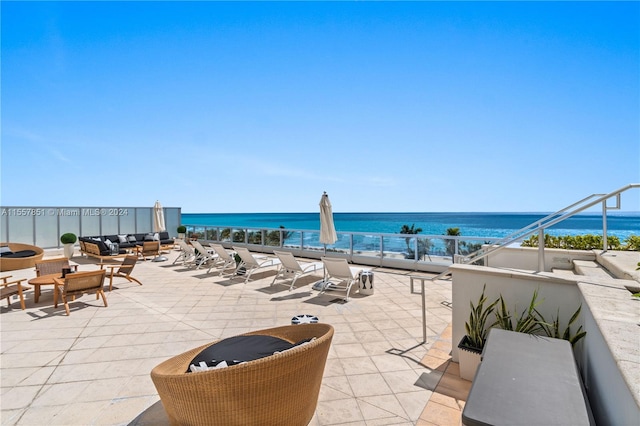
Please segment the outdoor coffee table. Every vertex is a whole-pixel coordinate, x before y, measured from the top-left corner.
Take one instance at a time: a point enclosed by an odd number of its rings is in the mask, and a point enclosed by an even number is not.
[[[61,273],[55,273],[53,274],[49,274],[30,279],[28,282],[28,284],[34,287],[34,303],[38,303],[41,292],[41,285],[50,285],[55,286],[55,278],[61,278]]]

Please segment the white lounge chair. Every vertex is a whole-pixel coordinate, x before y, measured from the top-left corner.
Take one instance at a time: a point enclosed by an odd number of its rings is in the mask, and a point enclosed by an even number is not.
[[[205,248],[200,242],[196,241],[192,241],[191,243],[195,250],[196,251],[195,256],[196,256],[193,262],[196,266],[196,269],[199,269],[202,265],[215,260],[218,256],[213,249],[209,248]]]
[[[218,275],[222,276],[224,272],[227,268],[236,266],[236,262],[235,258],[232,253],[228,252],[221,244],[211,243],[208,245],[213,249],[217,256],[207,272],[208,273],[215,267],[221,267],[220,274]]]
[[[320,292],[321,294],[328,290],[341,290],[346,291],[345,301],[348,301],[352,285],[357,282],[363,269],[356,267],[351,267],[345,258],[334,258],[322,257],[322,261],[324,264],[326,273],[325,284]],[[331,282],[332,279],[337,280],[337,283]]]
[[[236,269],[236,274],[241,268],[245,267],[245,284],[249,281],[251,274],[258,269],[266,268],[279,265],[281,261],[277,258],[273,258],[262,256],[255,256],[247,249],[243,247],[234,247],[234,249],[241,259],[240,263]]]
[[[292,278],[289,291],[293,290],[296,280],[301,277],[308,274],[312,274],[323,270],[323,262],[304,263],[300,263],[290,252],[274,251],[274,254],[277,256],[281,263],[280,267],[271,285],[275,285],[278,278],[285,280],[289,278]]]
[[[189,246],[184,240],[179,240],[179,238],[176,242],[180,248],[181,252],[178,257],[174,260],[173,264],[180,262],[184,264],[192,262],[196,257],[195,251],[194,251],[193,247]]]

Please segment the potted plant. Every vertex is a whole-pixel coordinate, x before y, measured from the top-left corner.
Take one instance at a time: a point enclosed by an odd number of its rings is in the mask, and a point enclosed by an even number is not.
[[[244,266],[240,267],[242,260],[239,254],[235,253],[233,255],[236,262],[237,271],[236,272],[237,275],[243,275],[246,273],[246,269]]]
[[[77,240],[77,236],[72,233],[66,233],[60,236],[60,240],[64,247],[64,256],[70,259],[73,257],[74,251],[74,245]]]
[[[499,299],[497,299],[486,307],[487,299],[485,295],[486,283],[476,306],[470,301],[470,312],[469,319],[465,324],[466,335],[463,337],[458,346],[458,350],[460,373],[460,377],[466,380],[472,381],[475,375],[476,371],[481,359],[481,355],[488,333],[488,329],[495,324],[488,327],[486,325],[488,317],[494,310]]]
[[[177,227],[178,236],[178,240],[179,239],[185,240],[185,237],[187,229],[186,226],[181,225]]]

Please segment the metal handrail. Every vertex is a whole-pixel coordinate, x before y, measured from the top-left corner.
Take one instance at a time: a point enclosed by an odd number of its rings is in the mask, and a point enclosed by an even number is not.
[[[620,209],[620,195],[624,192],[631,189],[640,188],[640,183],[627,185],[607,194],[593,194],[582,199],[523,228],[509,235],[493,245],[489,249],[483,248],[467,256],[458,256],[457,260],[464,260],[455,263],[471,264],[487,257],[491,254],[501,250],[511,244],[521,240],[538,232],[539,236],[538,241],[538,267],[539,271],[544,271],[544,230],[559,223],[602,202],[603,228],[603,252],[607,252],[606,219],[606,211],[610,209]],[[452,273],[448,267],[444,272],[432,278],[433,281],[444,278]],[[615,207],[608,207],[606,204],[607,200],[616,196],[617,202]]]

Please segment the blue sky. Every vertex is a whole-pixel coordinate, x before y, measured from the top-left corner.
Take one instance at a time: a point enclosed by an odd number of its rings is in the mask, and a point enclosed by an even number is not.
[[[555,211],[591,193],[607,193],[640,179],[640,2],[411,2],[405,3],[353,2],[191,2],[2,2],[1,204],[5,206],[152,206],[156,199],[183,212],[316,212],[322,191],[329,193],[335,212],[454,211]],[[640,210],[640,190],[623,199],[623,210]]]

